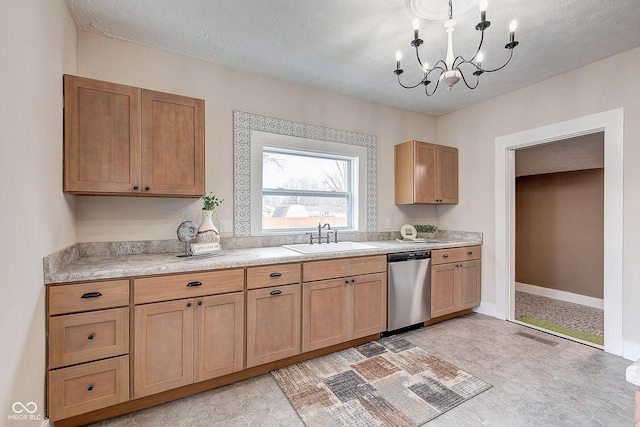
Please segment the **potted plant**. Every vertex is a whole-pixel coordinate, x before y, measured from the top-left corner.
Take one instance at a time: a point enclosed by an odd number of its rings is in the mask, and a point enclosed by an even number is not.
[[[431,224],[427,224],[425,225],[414,225],[415,228],[418,234],[418,237],[428,239],[435,239],[435,233],[437,229],[437,226]]]
[[[218,230],[213,223],[212,218],[215,209],[225,200],[217,198],[213,193],[209,193],[201,198],[203,205],[202,209],[203,215],[203,219],[198,229],[196,240],[199,243],[211,243],[220,241],[220,235]]]

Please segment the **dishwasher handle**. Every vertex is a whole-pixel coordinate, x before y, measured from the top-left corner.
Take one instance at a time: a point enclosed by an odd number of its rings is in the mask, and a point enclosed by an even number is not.
[[[417,251],[413,252],[407,252],[393,253],[387,254],[387,263],[399,262],[403,262],[423,259],[427,259],[431,258],[431,251]]]

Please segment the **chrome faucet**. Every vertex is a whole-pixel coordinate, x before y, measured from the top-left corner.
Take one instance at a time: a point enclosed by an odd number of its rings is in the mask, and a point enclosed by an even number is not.
[[[309,243],[312,244],[316,241],[321,245],[323,237],[322,234],[322,229],[327,227],[328,231],[324,237],[326,239],[326,243],[330,243],[330,233],[332,233],[334,237],[334,242],[337,243],[337,230],[331,230],[331,227],[329,223],[325,223],[323,226],[319,221],[318,226],[318,236],[313,237],[313,233],[306,233],[309,237]]]

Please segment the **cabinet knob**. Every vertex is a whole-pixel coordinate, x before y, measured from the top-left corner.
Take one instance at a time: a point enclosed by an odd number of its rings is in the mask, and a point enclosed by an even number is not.
[[[443,254],[443,258],[447,258],[450,256],[447,254]]]
[[[473,253],[473,251],[469,251],[468,250],[467,255],[472,255]]]
[[[94,385],[92,384],[87,387],[87,391],[93,391],[94,389]]]
[[[351,283],[355,283],[355,279],[351,279],[351,281],[350,279]]]
[[[270,277],[280,277],[281,275],[281,273],[279,272],[274,272],[270,274]]]
[[[186,304],[187,307],[191,307],[192,305],[190,302]]]
[[[202,301],[198,301],[197,304],[199,306],[203,305],[202,304]]]
[[[143,189],[146,191],[150,191],[150,187],[147,186]]]
[[[344,280],[345,284],[349,284],[349,280],[345,280],[345,282]]]
[[[92,334],[90,334],[87,338],[88,340],[92,340],[94,339],[94,335]]]
[[[136,192],[139,188],[139,186],[135,185],[134,187],[133,185],[133,190],[136,190]]]
[[[274,290],[270,292],[270,295],[280,295],[281,293],[281,291],[279,290]]]

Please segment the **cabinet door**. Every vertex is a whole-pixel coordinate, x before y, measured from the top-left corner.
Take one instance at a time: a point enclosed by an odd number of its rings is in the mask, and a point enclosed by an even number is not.
[[[435,145],[420,142],[416,141],[414,148],[414,203],[435,203],[437,198],[436,183],[436,152],[437,150]]]
[[[189,299],[135,306],[134,398],[138,398],[193,383],[193,300]]]
[[[197,382],[239,371],[243,369],[244,344],[244,296],[242,292],[199,298],[195,298],[194,366],[194,381]]]
[[[457,311],[456,306],[455,288],[456,276],[456,270],[457,268],[455,263],[448,263],[450,264],[435,265],[431,267],[431,317],[434,318]]]
[[[356,276],[351,279],[349,287],[351,307],[350,331],[352,332],[349,339],[354,339],[378,333],[384,331],[386,327],[387,295],[386,274],[372,274],[370,275]]]
[[[133,87],[66,75],[64,75],[64,191],[78,193],[134,193],[140,191],[140,89]]]
[[[458,150],[452,147],[438,146],[435,177],[436,181],[436,199],[438,203],[453,204],[458,203]]]
[[[146,90],[142,91],[142,172],[143,194],[198,196],[204,195],[204,101],[176,95]]]
[[[468,261],[456,264],[460,266],[457,269],[458,278],[457,287],[457,309],[462,310],[478,306],[480,303],[480,286],[481,278],[480,268],[481,264],[480,260],[476,260],[472,261]]]
[[[247,367],[255,366],[296,355],[300,352],[301,284],[251,290],[247,291]]]
[[[348,287],[349,279],[334,279],[307,283],[303,283],[303,319],[302,334],[303,340],[302,347],[303,353],[343,342],[348,339],[348,315],[349,311],[348,302]]]

